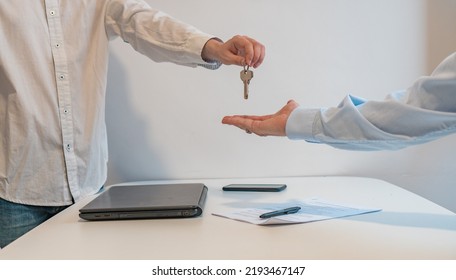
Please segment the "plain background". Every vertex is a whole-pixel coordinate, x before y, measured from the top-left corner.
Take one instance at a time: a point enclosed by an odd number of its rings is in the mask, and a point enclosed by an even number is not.
[[[147,0],[150,5],[219,38],[226,40],[237,34],[249,35],[266,45],[266,59],[263,65],[254,71],[254,77],[250,84],[250,98],[244,101],[242,83],[239,77],[240,66],[223,66],[217,71],[179,66],[169,63],[156,63],[137,53],[119,38],[112,42],[107,95],[107,120],[110,158],[107,184],[130,181],[158,179],[223,178],[297,176],[357,176],[379,178],[414,192],[456,212],[456,160],[456,134],[427,144],[397,151],[363,152],[338,150],[329,146],[273,137],[258,137],[221,123],[222,116],[236,114],[267,114],[275,112],[291,98],[308,107],[334,107],[348,94],[381,101],[388,93],[407,88],[421,75],[428,75],[447,56],[456,50],[456,1],[450,0],[236,0],[227,1],[207,0]]]

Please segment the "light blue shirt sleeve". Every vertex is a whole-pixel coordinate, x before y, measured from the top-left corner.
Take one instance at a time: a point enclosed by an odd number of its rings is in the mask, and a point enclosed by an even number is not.
[[[292,112],[286,124],[286,131],[288,138],[305,140],[314,143],[324,143],[340,149],[359,150],[394,150],[431,141],[456,132],[456,53],[455,52],[440,64],[430,76],[419,78],[409,89],[388,95],[383,101],[369,101],[349,95],[336,107],[329,108],[311,109],[299,107]]]

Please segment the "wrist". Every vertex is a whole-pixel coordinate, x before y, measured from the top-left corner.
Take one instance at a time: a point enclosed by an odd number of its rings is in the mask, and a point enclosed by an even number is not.
[[[209,39],[204,46],[201,53],[201,57],[205,62],[212,63],[218,61],[218,51],[219,47],[224,43],[221,39],[215,37],[210,39]]]

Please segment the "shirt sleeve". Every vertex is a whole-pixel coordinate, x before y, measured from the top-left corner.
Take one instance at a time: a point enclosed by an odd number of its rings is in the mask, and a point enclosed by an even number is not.
[[[106,7],[105,22],[107,35],[110,40],[120,36],[124,41],[128,43],[137,51],[145,55],[156,62],[172,62],[178,64],[192,67],[201,66],[211,69],[215,69],[219,68],[221,64],[216,61],[204,61],[201,56],[202,51],[208,40],[216,37],[212,35],[205,33],[192,26],[182,22],[160,11],[153,9],[146,2],[139,0],[110,0]]]
[[[339,106],[331,108],[309,109],[300,107],[294,110],[287,121],[286,130],[287,136],[291,139],[300,139],[315,143],[324,143],[337,148],[353,150],[394,150],[431,141],[456,132],[456,52],[443,61],[430,76],[419,78],[411,87],[406,90],[390,94],[383,101],[369,101],[350,95],[346,96]]]

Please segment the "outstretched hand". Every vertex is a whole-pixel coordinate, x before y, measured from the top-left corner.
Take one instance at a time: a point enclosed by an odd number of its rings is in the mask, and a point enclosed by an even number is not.
[[[299,104],[293,100],[291,100],[276,113],[271,115],[257,116],[240,115],[230,116],[225,116],[222,121],[223,124],[233,125],[249,133],[253,133],[262,136],[286,136],[286,123],[292,111],[297,108]]]
[[[250,66],[256,68],[262,64],[265,56],[265,46],[258,42],[258,41],[246,36],[237,35],[224,43],[216,39],[212,39],[207,42],[203,50],[202,55],[203,59],[208,61],[213,60],[219,61],[223,64],[228,65]]]

